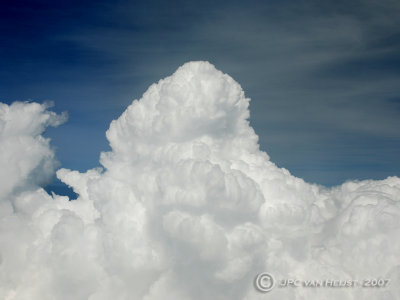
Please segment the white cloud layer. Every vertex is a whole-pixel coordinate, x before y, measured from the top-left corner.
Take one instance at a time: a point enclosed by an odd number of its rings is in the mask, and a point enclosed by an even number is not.
[[[140,100],[135,100],[118,119],[112,122],[106,134],[113,151],[101,155],[102,169],[93,169],[84,173],[63,169],[57,171],[58,178],[72,187],[79,196],[74,202],[63,196],[49,195],[38,186],[47,180],[56,166],[53,152],[47,139],[41,136],[46,127],[60,125],[66,118],[48,111],[46,106],[33,103],[0,104],[0,299],[15,300],[72,300],[147,299],[344,299],[400,299],[400,179],[394,176],[381,181],[349,182],[331,189],[309,184],[273,164],[266,153],[259,151],[257,136],[249,124],[249,102],[238,83],[206,62],[191,62],[182,66],[172,75],[151,86]],[[253,284],[254,276],[266,270],[277,278],[318,279],[352,279],[389,278],[391,282],[388,288],[275,288],[267,296],[256,291]]]

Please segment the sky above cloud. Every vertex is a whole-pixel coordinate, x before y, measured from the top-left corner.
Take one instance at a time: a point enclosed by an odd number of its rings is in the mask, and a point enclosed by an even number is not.
[[[398,175],[400,168],[398,157],[400,146],[399,127],[400,11],[397,1],[200,1],[74,1],[66,3],[40,1],[15,1],[2,5],[0,24],[1,36],[0,55],[0,96],[2,102],[10,103],[16,100],[54,101],[56,112],[69,111],[69,123],[47,133],[57,149],[57,155],[63,166],[83,171],[98,165],[98,153],[110,149],[104,134],[109,122],[119,115],[132,100],[140,98],[150,84],[171,73],[186,61],[208,60],[240,82],[251,102],[251,123],[260,137],[261,148],[269,153],[274,162],[308,181],[326,185],[337,185],[349,179],[382,179],[390,175]]]

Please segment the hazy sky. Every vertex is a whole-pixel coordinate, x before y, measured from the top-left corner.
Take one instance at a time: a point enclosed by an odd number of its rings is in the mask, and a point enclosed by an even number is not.
[[[54,101],[56,112],[69,111],[69,122],[47,133],[57,150],[57,156],[63,167],[82,170],[98,166],[99,152],[110,149],[104,134],[111,120],[116,119],[133,99],[139,99],[148,86],[173,72],[185,62],[193,60],[207,60],[239,82],[251,101],[251,123],[259,136],[261,148],[269,154],[273,162],[307,181],[328,185],[339,184],[349,179],[381,178],[400,174],[400,6],[398,1],[367,1],[91,1],[11,1],[0,4],[0,101],[10,103],[16,100]]]

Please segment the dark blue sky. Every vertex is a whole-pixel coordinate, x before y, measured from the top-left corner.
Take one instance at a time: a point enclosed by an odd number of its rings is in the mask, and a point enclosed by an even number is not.
[[[237,80],[251,99],[251,123],[260,137],[260,147],[269,154],[273,162],[310,182],[331,185],[339,184],[349,179],[378,179],[400,174],[400,1],[342,1],[76,1],[2,1],[0,11],[0,101],[10,103],[16,100],[54,101],[56,111],[69,111],[69,122],[48,132],[63,167],[82,170],[98,166],[99,153],[109,149],[105,136],[109,123],[119,115],[133,99],[139,99],[149,85],[168,75],[185,62],[192,60],[207,60]]]

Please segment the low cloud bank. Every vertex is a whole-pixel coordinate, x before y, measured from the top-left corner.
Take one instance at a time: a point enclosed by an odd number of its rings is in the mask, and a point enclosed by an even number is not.
[[[182,66],[172,75],[151,86],[140,100],[135,100],[118,119],[112,122],[106,134],[113,151],[101,154],[102,168],[89,170],[85,173],[64,169],[57,170],[58,178],[73,188],[79,196],[74,202],[64,196],[49,195],[39,186],[50,177],[56,166],[54,154],[48,140],[40,136],[47,126],[56,126],[65,121],[65,117],[50,112],[47,106],[33,103],[0,104],[0,298],[9,300],[82,299],[98,300],[122,299],[314,299],[400,299],[400,178],[392,177],[379,181],[349,182],[331,189],[309,184],[273,164],[266,153],[259,151],[257,136],[249,124],[249,102],[239,84],[207,62],[191,62]],[[256,274],[266,271],[278,279],[335,279],[342,280],[383,278],[392,280],[386,288],[365,288],[361,287],[329,288],[279,287],[279,280],[268,296],[256,290],[253,283]]]

